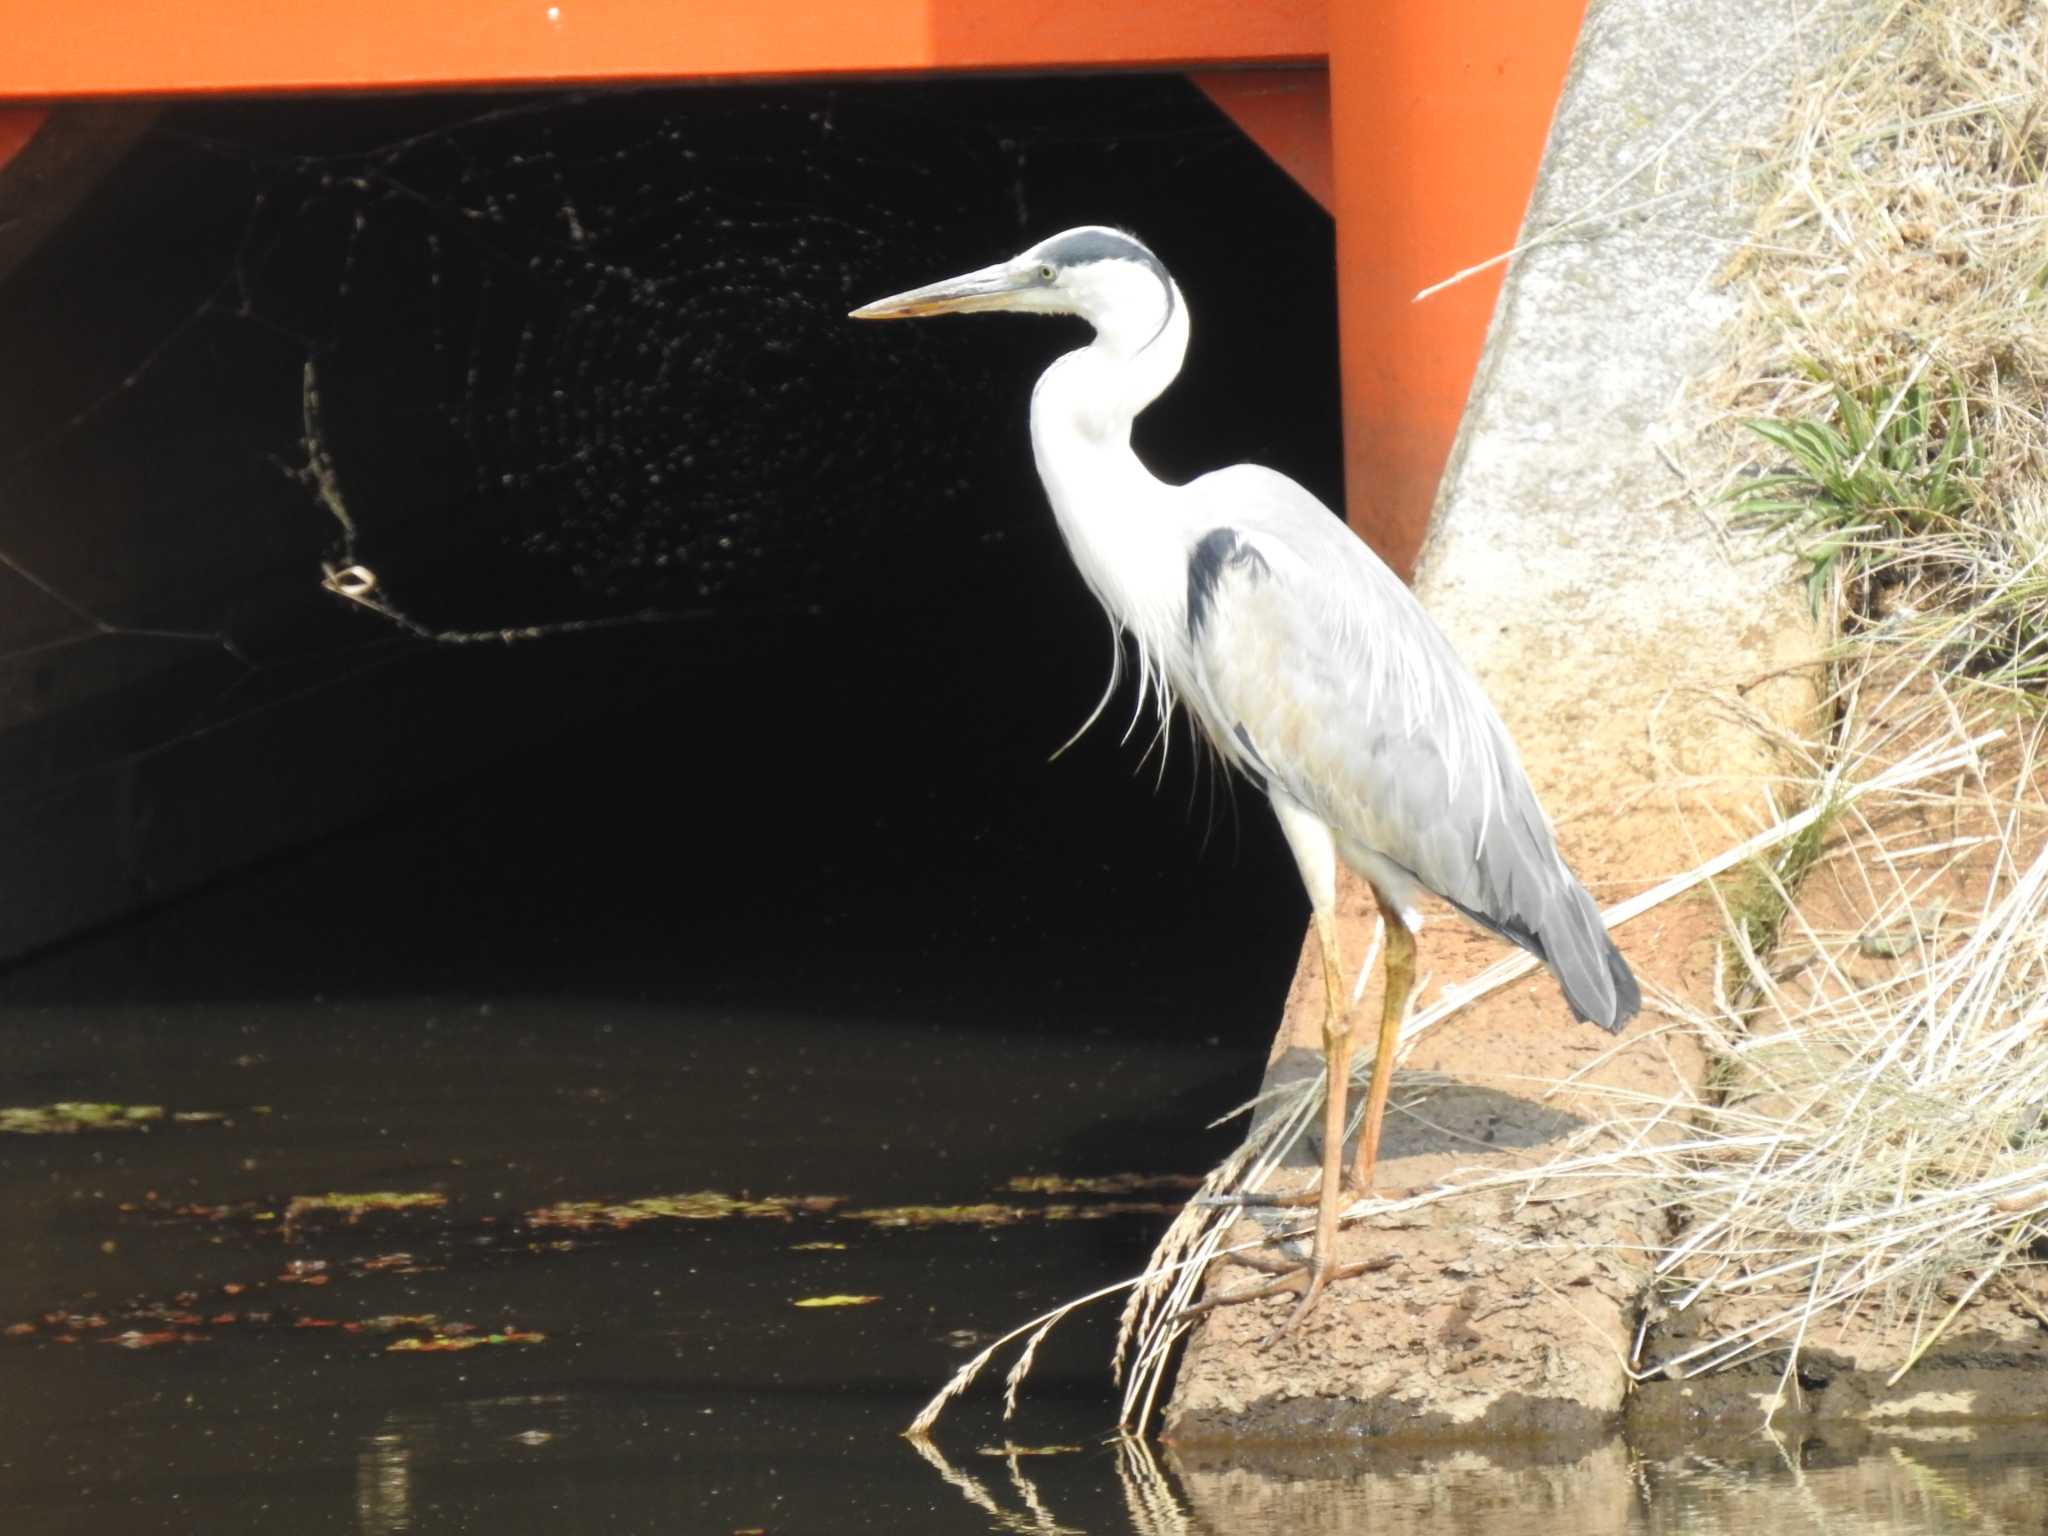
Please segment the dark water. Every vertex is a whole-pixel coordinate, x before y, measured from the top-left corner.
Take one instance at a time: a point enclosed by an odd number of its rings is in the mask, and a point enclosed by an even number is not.
[[[2048,1458],[2038,1442],[1980,1448],[1952,1432],[1848,1444],[1749,1444],[1636,1456],[1619,1442],[1543,1454],[1525,1448],[1173,1455],[1110,1443],[1100,1320],[1049,1348],[1015,1422],[1000,1426],[984,1390],[962,1403],[925,1457],[898,1436],[901,1425],[981,1335],[1132,1267],[1162,1217],[890,1229],[832,1213],[655,1221],[632,1230],[575,1234],[521,1217],[557,1202],[696,1192],[845,1196],[845,1207],[982,1200],[1042,1205],[1000,1187],[1030,1168],[1099,1173],[1146,1150],[1190,1161],[1200,1149],[1168,1125],[1150,1143],[1125,1139],[1133,1105],[1212,1102],[1234,1066],[1223,1049],[985,1029],[960,1053],[940,1030],[872,1019],[724,1015],[563,999],[490,1002],[475,996],[21,1012],[7,1020],[4,1071],[10,1100],[90,1098],[231,1115],[137,1132],[6,1138],[0,1156],[10,1260],[0,1278],[0,1318],[35,1330],[0,1342],[0,1498],[9,1532],[228,1531],[1408,1531],[1746,1532],[1777,1526],[1831,1532],[2037,1531],[2048,1500]],[[273,1221],[288,1193],[432,1192],[446,1203],[430,1212]],[[466,1325],[506,1340],[454,1352],[390,1348]],[[798,1308],[800,1298],[878,1297],[862,1306]],[[391,1315],[440,1321],[375,1331]]]
[[[867,1020],[683,1015],[654,1008],[407,999],[279,1009],[202,1007],[51,1013],[10,1027],[6,1078],[42,1094],[229,1110],[233,1123],[8,1140],[0,1173],[13,1255],[0,1284],[0,1316],[37,1330],[5,1341],[0,1486],[12,1529],[456,1529],[843,1528],[850,1500],[874,1518],[959,1519],[954,1499],[895,1434],[961,1355],[952,1333],[1022,1319],[1082,1276],[1132,1265],[1153,1223],[1131,1220],[893,1230],[823,1215],[659,1221],[637,1231],[585,1233],[521,1223],[520,1214],[561,1202],[711,1191],[842,1196],[850,1206],[1000,1199],[1002,1180],[1089,1136],[1124,1107],[1198,1087],[1205,1054],[990,1033],[936,1076],[937,1033]],[[429,1216],[270,1222],[282,1192],[433,1192],[447,1203]],[[1032,1433],[1099,1440],[1103,1410],[1079,1363],[1052,1358]],[[350,1332],[335,1326],[394,1314],[546,1336],[454,1352],[390,1350],[435,1328]],[[797,1308],[805,1296],[876,1296],[861,1307]],[[169,1208],[248,1201],[255,1212],[171,1214]]]

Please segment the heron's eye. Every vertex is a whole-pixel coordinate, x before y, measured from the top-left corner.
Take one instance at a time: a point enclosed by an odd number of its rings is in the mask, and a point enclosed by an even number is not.
[[[1046,263],[1039,266],[1037,274],[1041,282],[1050,284],[1057,278],[1057,272],[1053,265]]]

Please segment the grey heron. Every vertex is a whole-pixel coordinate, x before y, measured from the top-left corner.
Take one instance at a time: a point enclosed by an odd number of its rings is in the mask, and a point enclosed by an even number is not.
[[[1325,981],[1325,1109],[1317,1225],[1290,1326],[1309,1311],[1333,1274],[1352,1034],[1336,920],[1336,865],[1340,858],[1369,884],[1385,926],[1385,990],[1374,1066],[1349,1183],[1370,1193],[1397,1040],[1413,988],[1419,892],[1432,891],[1481,928],[1531,951],[1551,969],[1576,1017],[1617,1032],[1640,1008],[1639,988],[1588,894],[1566,866],[1504,725],[1470,672],[1406,585],[1311,493],[1270,468],[1238,464],[1174,487],[1152,476],[1130,446],[1132,422],[1179,374],[1190,332],[1186,301],[1159,258],[1130,234],[1087,225],[1058,233],[1003,262],[879,300],[851,312],[859,320],[991,311],[1077,316],[1094,327],[1093,342],[1058,358],[1036,383],[1029,414],[1035,462],[1059,529],[1081,575],[1133,651],[1143,701],[1148,690],[1165,714],[1177,700],[1218,755],[1266,793],[1310,897]]]

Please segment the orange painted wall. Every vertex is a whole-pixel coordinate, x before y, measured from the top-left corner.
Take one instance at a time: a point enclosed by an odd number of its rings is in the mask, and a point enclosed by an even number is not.
[[[1331,6],[1331,79],[1349,521],[1403,574],[1413,570],[1504,276],[1500,266],[1418,303],[1419,290],[1511,248],[1517,238],[1583,14],[1585,0],[1389,0],[1371,5],[1338,0]]]
[[[1189,78],[1314,199],[1327,210],[1333,210],[1335,194],[1331,144],[1329,81],[1327,69],[1245,69],[1193,73]]]
[[[0,98],[663,80],[1000,69],[1167,68],[1220,63],[1319,62],[1325,50],[1326,0],[1150,0],[1137,4],[1078,3],[1074,0],[481,0],[270,0],[249,4],[167,0],[0,0]]]

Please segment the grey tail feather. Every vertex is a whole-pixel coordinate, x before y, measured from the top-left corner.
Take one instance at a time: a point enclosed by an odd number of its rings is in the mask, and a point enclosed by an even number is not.
[[[1556,953],[1561,946],[1546,946],[1544,957],[1556,976],[1573,1013],[1581,1022],[1591,1022],[1612,1033],[1618,1033],[1641,1007],[1641,990],[1628,964],[1610,938],[1588,893],[1573,881],[1568,911],[1559,925],[1567,934],[1570,956]]]
[[[1455,901],[1451,903],[1471,921],[1537,956],[1553,973],[1575,1017],[1616,1034],[1641,1010],[1641,990],[1626,960],[1609,937],[1589,894],[1573,881],[1562,913],[1541,932],[1521,921],[1482,914]],[[1611,987],[1612,1001],[1605,995]]]
[[[1640,1012],[1642,1000],[1640,986],[1627,961],[1610,939],[1607,943],[1607,960],[1614,983],[1617,1002],[1615,1022],[1603,1026],[1615,1034]]]

